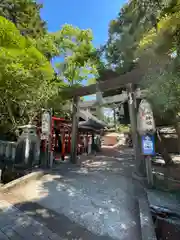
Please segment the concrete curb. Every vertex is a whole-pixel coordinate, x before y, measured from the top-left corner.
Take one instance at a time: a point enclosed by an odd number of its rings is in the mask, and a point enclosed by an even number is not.
[[[148,200],[140,198],[139,200],[140,218],[141,228],[142,240],[157,240],[156,236],[153,222],[149,207]]]
[[[141,184],[137,184],[138,196],[137,194],[139,204],[140,220],[141,228],[142,240],[157,240],[155,232],[155,229],[154,224],[152,219],[152,215],[151,215],[149,202],[146,191],[142,185]]]
[[[166,180],[180,184],[180,180],[170,177],[167,177],[163,175],[161,175],[161,173],[154,171],[153,170],[153,175],[160,177],[159,178],[159,179],[164,180]]]
[[[41,178],[42,176],[46,174],[46,171],[42,170],[37,170],[39,171],[35,171],[25,175],[26,176],[21,177],[6,184],[0,187],[0,192],[4,192],[9,191],[13,188],[14,189],[28,183],[29,181],[33,180],[37,180]]]

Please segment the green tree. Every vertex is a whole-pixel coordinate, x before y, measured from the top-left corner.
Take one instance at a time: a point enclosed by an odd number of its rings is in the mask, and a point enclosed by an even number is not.
[[[36,47],[46,58],[50,61],[55,57],[59,56],[60,52],[59,46],[56,42],[56,40],[55,36],[51,33],[46,33],[44,36],[40,37],[37,39],[28,38],[28,41]]]
[[[60,58],[64,60],[57,64],[57,68],[59,77],[64,80],[65,83],[70,87],[81,84],[83,80],[94,79],[97,74],[96,62],[94,58],[93,59],[93,54],[95,50],[92,43],[93,38],[91,30],[82,30],[78,28],[67,24],[62,27],[63,28],[54,35],[56,39],[56,44],[59,45]]]
[[[2,17],[0,17],[0,91],[1,127],[4,129],[15,129],[18,125],[32,120],[35,114],[41,107],[45,107],[48,103],[49,99],[58,94],[58,88],[56,87],[56,83],[51,82],[54,77],[54,71],[50,63],[44,55],[38,50],[31,43],[27,38],[23,37],[13,23]]]
[[[141,85],[149,91],[149,99],[152,103],[156,113],[172,119],[172,122],[175,126],[180,139],[179,116],[179,73],[178,69],[179,65],[179,19],[180,4],[179,0],[159,1],[148,1],[130,0],[121,10],[117,18],[111,22],[109,29],[109,39],[106,50],[107,59],[111,67],[120,73],[124,73],[133,69],[139,61],[146,60],[145,64],[149,64],[149,69]],[[158,70],[153,66],[158,65]],[[172,53],[175,56],[172,58]]]
[[[173,12],[175,8],[175,4],[176,0],[169,0],[171,1],[161,0],[157,1],[157,0],[148,1],[142,0],[132,0],[125,4],[122,8],[119,13],[117,18],[111,21],[109,27],[109,37],[108,42],[106,48],[106,53],[107,59],[110,65],[114,67],[116,71],[120,73],[124,73],[132,70],[136,66],[137,58],[136,52],[139,47],[139,42],[142,38],[145,33],[153,29],[153,33],[157,31],[157,26],[160,20],[169,12]]]
[[[180,77],[179,73],[180,53],[179,40],[180,42],[180,29],[179,20],[180,12],[179,6],[175,7],[174,5],[173,11],[170,11],[163,17],[159,21],[157,25],[157,30],[152,29],[144,34],[144,36],[140,42],[138,54],[141,54],[146,51],[146,54],[157,60],[160,67],[158,72],[151,67],[143,82],[144,87],[148,87],[149,96],[150,100],[153,104],[154,108],[159,109],[159,113],[170,119],[175,128],[178,135],[179,143],[179,153],[180,151],[180,132],[179,115],[180,109],[179,105],[180,97],[180,80],[179,82]],[[166,56],[166,60],[163,65],[161,60],[159,60]]]
[[[42,4],[38,4],[36,1],[32,0],[1,0],[0,3],[0,15],[13,22],[15,25],[20,31],[22,35],[29,36],[36,39],[43,36],[47,31],[46,28],[46,23],[41,19],[40,15],[40,11],[42,7]]]
[[[116,71],[121,74],[129,71],[133,68],[135,64],[134,63],[135,58],[134,53],[137,45],[135,40],[135,36],[130,32],[130,30],[134,21],[135,15],[134,17],[134,12],[130,11],[129,6],[129,4],[125,4],[120,11],[117,18],[111,21],[109,25],[109,36],[105,51],[106,53],[106,58],[108,62],[110,68],[114,69]]]

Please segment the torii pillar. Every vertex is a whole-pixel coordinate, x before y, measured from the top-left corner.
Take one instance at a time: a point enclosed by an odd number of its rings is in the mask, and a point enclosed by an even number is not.
[[[144,161],[143,157],[141,153],[141,145],[139,136],[137,130],[137,103],[135,95],[135,90],[133,84],[128,84],[127,87],[128,96],[129,114],[130,118],[131,130],[133,144],[135,160],[135,170],[134,174],[133,174],[135,178],[144,178],[146,175],[145,170]]]
[[[75,96],[73,99],[72,108],[72,128],[71,145],[71,150],[70,159],[71,163],[72,163],[76,164],[77,162],[77,153],[78,137],[78,132],[79,116],[79,102],[80,98],[79,96]]]

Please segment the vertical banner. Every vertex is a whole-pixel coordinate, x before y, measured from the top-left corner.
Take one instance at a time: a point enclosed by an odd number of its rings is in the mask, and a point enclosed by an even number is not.
[[[51,125],[51,117],[49,112],[44,112],[42,115],[42,123],[41,127],[42,135],[42,139],[46,139],[48,140],[51,128],[50,123]]]
[[[140,102],[140,103],[138,111],[137,120],[137,129],[140,135],[146,135],[144,134],[149,133],[154,134],[154,133],[156,130],[154,118],[152,109],[150,104],[144,99]]]

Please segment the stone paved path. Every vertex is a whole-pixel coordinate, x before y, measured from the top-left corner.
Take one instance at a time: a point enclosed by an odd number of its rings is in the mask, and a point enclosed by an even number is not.
[[[61,239],[58,235],[54,233],[41,223],[35,220],[34,218],[30,217],[22,211],[15,207],[7,201],[1,200],[0,203],[0,240],[20,240],[24,239],[29,240],[35,239],[36,240],[57,240]]]
[[[140,218],[138,202],[136,195],[136,191],[133,180],[131,178],[131,171],[133,167],[133,161],[131,158],[127,160],[126,154],[118,152],[116,157],[109,152],[109,154],[87,157],[80,166],[68,164],[62,164],[51,172],[40,179],[41,180],[32,181],[27,185],[1,197],[12,203],[14,207],[10,206],[7,202],[1,202],[0,207],[2,210],[0,217],[0,226],[2,239],[63,239],[70,240],[75,239],[84,240],[101,240],[110,240],[114,239],[121,240],[141,240]],[[10,236],[14,233],[14,238]]]

